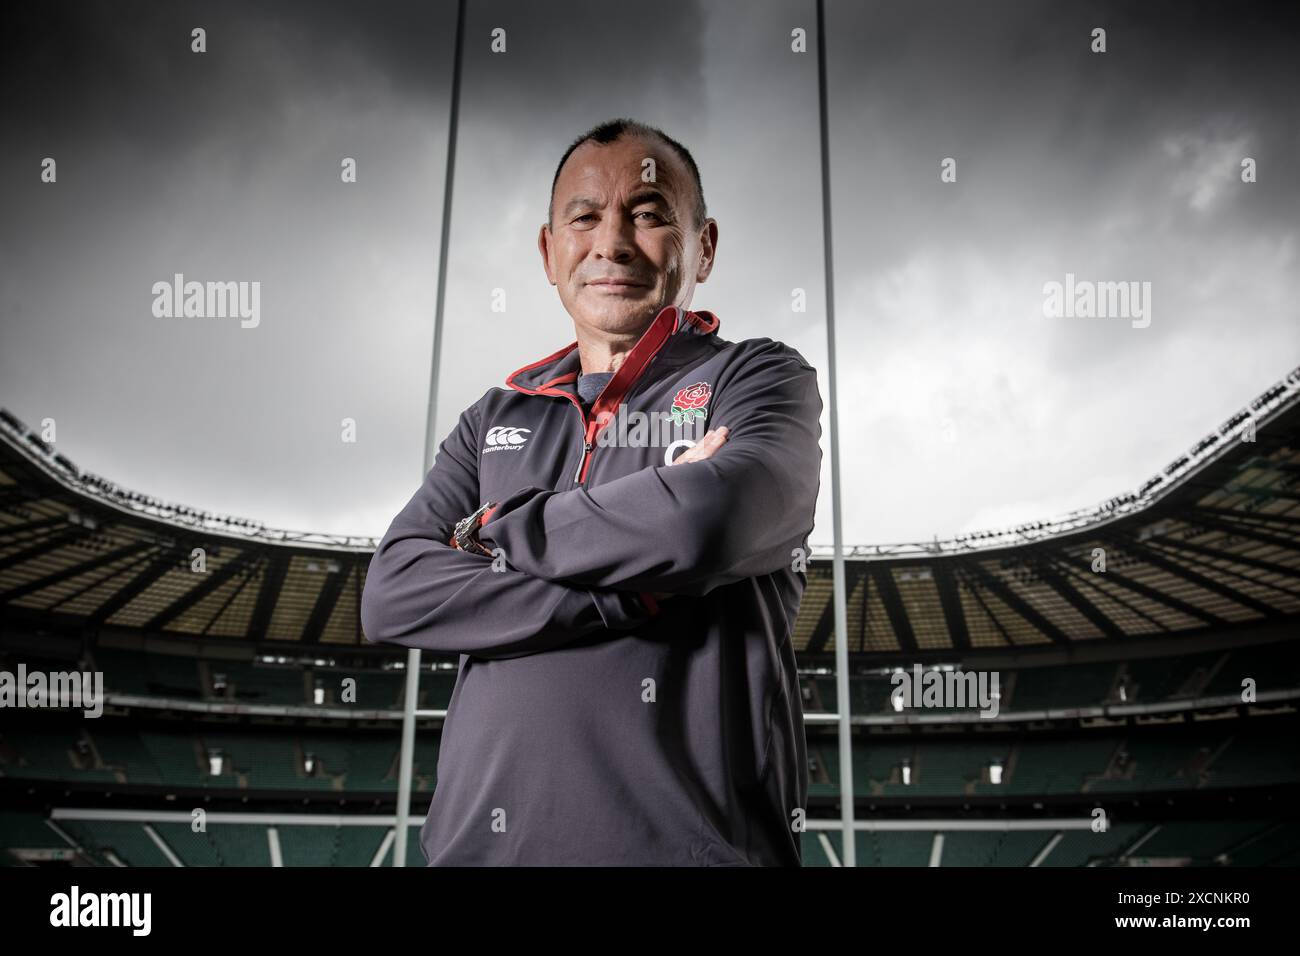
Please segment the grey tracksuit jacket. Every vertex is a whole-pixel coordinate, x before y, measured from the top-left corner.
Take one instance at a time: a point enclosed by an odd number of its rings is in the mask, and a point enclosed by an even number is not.
[[[573,385],[580,368],[577,342],[518,370],[467,409],[441,445],[428,476],[387,530],[370,562],[360,607],[366,639],[459,655],[459,672],[442,732],[435,792],[420,839],[428,865],[801,865],[799,831],[809,787],[804,726],[791,634],[806,579],[804,566],[820,480],[820,397],[815,372],[797,351],[770,338],[724,341],[713,313],[665,307],[585,414]],[[486,502],[498,503],[481,524],[480,539],[495,557],[461,551],[450,544],[454,524]],[[725,424],[730,437],[710,460],[669,466],[688,440]],[[656,603],[653,591],[675,595]]]

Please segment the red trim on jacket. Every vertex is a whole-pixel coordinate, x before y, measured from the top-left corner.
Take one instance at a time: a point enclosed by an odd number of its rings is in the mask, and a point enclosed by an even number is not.
[[[600,433],[614,420],[618,407],[632,386],[657,354],[679,328],[681,320],[679,310],[675,308],[662,310],[626,357],[613,377],[592,404],[591,417],[586,426],[586,440],[594,450]],[[579,483],[585,483],[592,452],[587,451],[579,476]]]
[[[591,449],[585,451],[578,477],[579,484],[585,482],[592,454],[599,435],[614,419],[618,406],[662,347],[688,322],[703,334],[715,333],[720,325],[717,316],[707,311],[694,312],[667,305],[656,316],[592,405],[589,417],[577,397],[553,386],[577,381],[578,373],[574,371],[549,380],[534,388],[528,388],[515,380],[524,373],[561,360],[579,346],[577,341],[539,360],[524,366],[507,376],[505,385],[522,393],[567,398],[579,409],[584,445],[590,444]],[[603,412],[606,420],[600,421]]]
[[[558,392],[550,387],[558,383],[555,379],[546,383],[539,389],[531,389],[515,383],[514,379],[523,373],[535,368],[557,361],[565,356],[579,345],[576,341],[540,360],[536,361],[518,369],[506,378],[505,383],[508,387],[513,388],[526,394],[567,394],[562,392]]]
[[[573,372],[555,378],[545,383],[540,388],[547,389],[559,384],[576,382],[579,373]]]
[[[719,326],[719,320],[717,316],[711,312],[706,310],[701,310],[697,312],[686,311],[685,315],[686,319],[693,325],[701,331],[707,334],[716,332]]]

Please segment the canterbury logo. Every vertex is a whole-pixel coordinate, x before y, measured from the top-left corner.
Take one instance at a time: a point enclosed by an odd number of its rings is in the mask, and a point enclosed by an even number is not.
[[[504,450],[516,450],[526,442],[531,430],[525,428],[506,426],[494,426],[488,430],[485,440],[485,452]]]

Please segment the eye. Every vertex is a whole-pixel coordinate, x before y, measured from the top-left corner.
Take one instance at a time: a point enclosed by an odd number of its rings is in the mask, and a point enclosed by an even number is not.
[[[646,215],[652,217],[657,220],[662,221],[661,217],[657,213],[650,211],[643,211],[636,214],[638,216]]]
[[[572,221],[577,222],[581,222],[581,221],[594,218],[593,214],[588,213],[577,217]]]

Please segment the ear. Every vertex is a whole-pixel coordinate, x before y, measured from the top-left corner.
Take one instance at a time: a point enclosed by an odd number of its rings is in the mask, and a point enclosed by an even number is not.
[[[549,223],[543,223],[540,228],[538,238],[538,248],[542,257],[544,270],[550,284],[554,286],[556,282],[550,255],[552,238]]]
[[[718,237],[718,229],[716,220],[710,218],[706,220],[700,236],[700,257],[696,277],[696,282],[702,282],[706,281],[712,269],[715,260]]]

